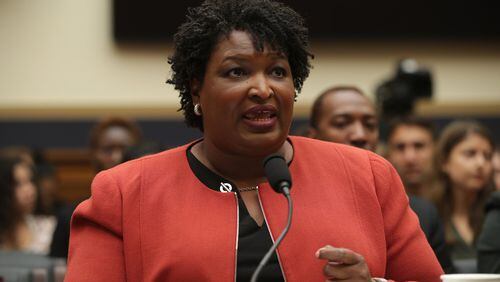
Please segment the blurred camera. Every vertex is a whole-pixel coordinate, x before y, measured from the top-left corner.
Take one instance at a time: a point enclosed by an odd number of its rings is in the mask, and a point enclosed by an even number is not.
[[[386,120],[398,117],[409,115],[413,113],[415,100],[423,98],[428,99],[432,98],[433,89],[432,76],[430,70],[421,66],[413,59],[403,59],[398,62],[395,75],[390,79],[381,83],[377,88],[376,93],[376,99],[378,108],[381,112],[381,118]]]

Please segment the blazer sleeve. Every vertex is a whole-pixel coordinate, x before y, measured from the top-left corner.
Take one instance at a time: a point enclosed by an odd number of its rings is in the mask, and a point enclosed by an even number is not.
[[[65,281],[126,281],[124,255],[122,235],[122,197],[118,186],[109,172],[102,172],[94,178],[92,185],[92,196],[78,206],[72,217],[71,226],[68,266]]]
[[[383,216],[387,253],[386,279],[398,281],[413,281],[440,282],[440,276],[443,272],[440,266],[419,225],[418,218],[409,206],[409,202],[401,181],[397,173],[391,164],[384,159],[372,153],[370,158],[377,196],[379,200],[380,205]]]

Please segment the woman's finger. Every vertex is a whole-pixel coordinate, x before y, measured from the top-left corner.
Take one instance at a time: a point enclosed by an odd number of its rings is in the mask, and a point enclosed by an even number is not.
[[[346,265],[332,265],[327,263],[323,268],[323,272],[325,276],[329,279],[341,280],[350,278],[353,276],[349,273],[349,269],[346,268]]]
[[[337,248],[330,246],[325,246],[317,251],[316,256],[320,259],[324,259],[334,263],[341,264],[346,264],[351,265],[360,263],[365,261],[362,256],[351,250],[343,248]]]

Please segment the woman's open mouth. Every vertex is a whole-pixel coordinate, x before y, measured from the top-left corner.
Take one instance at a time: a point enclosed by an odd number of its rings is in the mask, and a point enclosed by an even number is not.
[[[270,105],[259,105],[253,107],[244,113],[243,118],[244,123],[249,127],[251,131],[258,132],[266,132],[270,130],[274,127],[277,122],[277,111],[275,107]]]

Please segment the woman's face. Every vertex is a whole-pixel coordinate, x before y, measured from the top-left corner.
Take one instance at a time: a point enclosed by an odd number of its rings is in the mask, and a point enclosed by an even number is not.
[[[14,166],[14,177],[16,184],[15,193],[15,197],[19,207],[23,214],[29,214],[33,212],[35,208],[37,195],[37,191],[35,186],[33,182],[33,177],[31,169],[28,165],[23,163],[19,163]]]
[[[451,151],[447,161],[443,166],[443,170],[449,177],[453,187],[461,187],[467,190],[473,191],[477,191],[483,188],[490,179],[492,171],[492,148],[487,139],[477,134],[473,133],[468,135],[465,139],[456,145]]]
[[[254,49],[249,33],[241,31],[232,31],[228,37],[223,37],[215,47],[207,64],[203,83],[200,89],[195,82],[193,86],[194,92],[193,99],[195,103],[201,103],[205,142],[210,142],[220,150],[226,153],[255,156],[264,156],[278,150],[285,141],[289,131],[292,116],[295,91],[290,66],[287,58],[284,55],[269,49],[267,45],[261,53]]]

